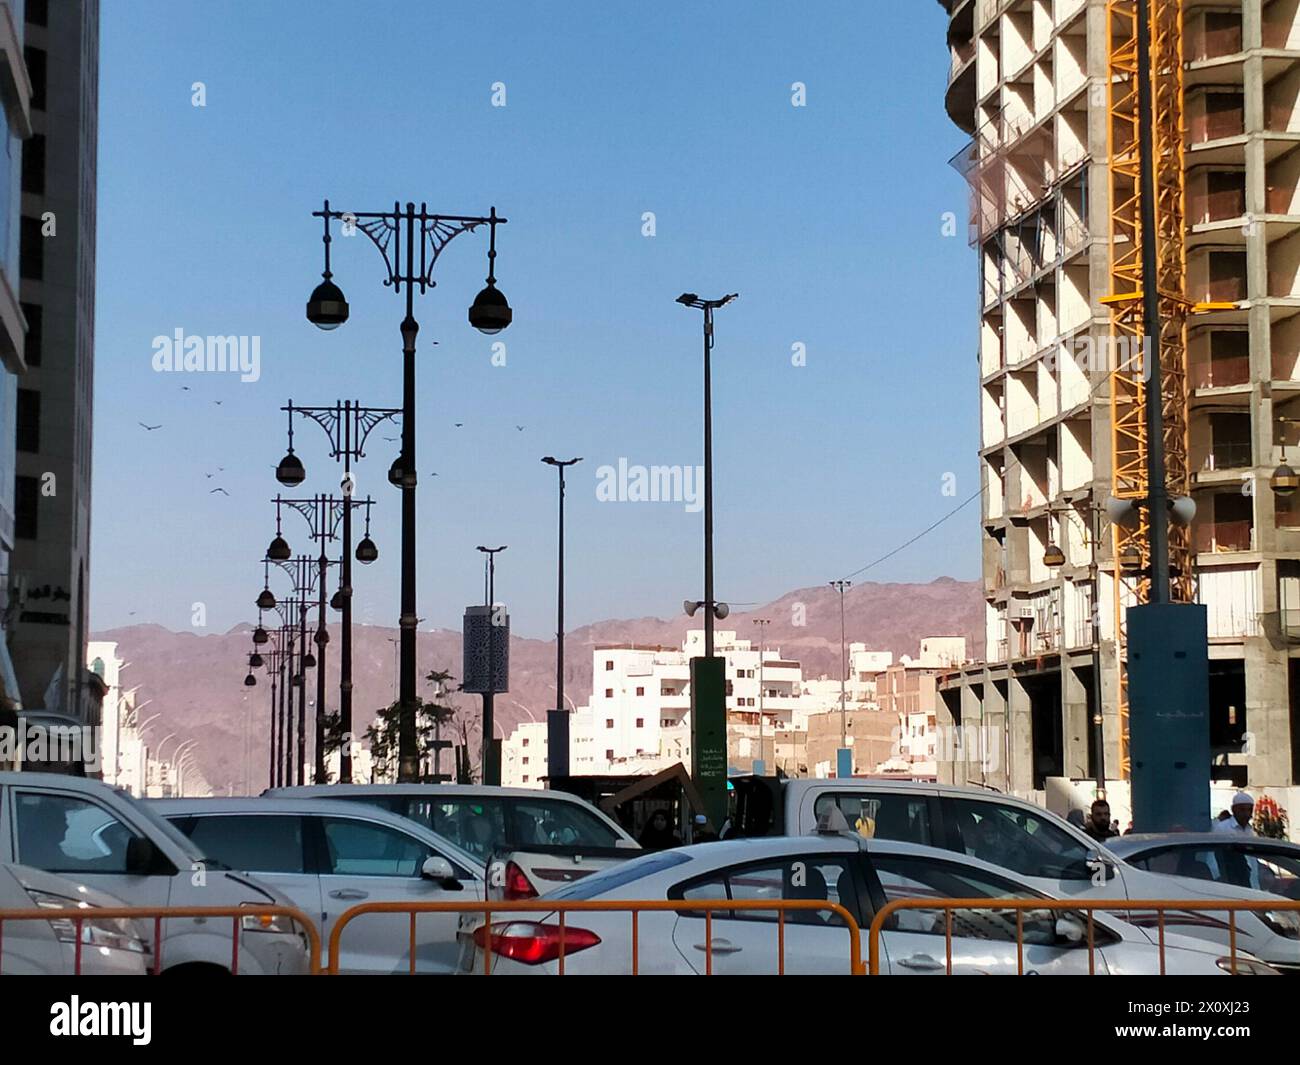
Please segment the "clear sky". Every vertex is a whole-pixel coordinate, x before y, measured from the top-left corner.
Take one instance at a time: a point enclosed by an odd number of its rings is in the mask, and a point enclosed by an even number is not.
[[[481,544],[509,544],[498,565],[498,597],[510,605],[515,633],[546,638],[554,628],[556,477],[540,456],[585,456],[569,477],[567,623],[675,612],[701,594],[701,514],[680,503],[599,501],[599,466],[701,463],[701,315],[673,303],[681,291],[742,296],[718,314],[713,367],[718,598],[748,604],[851,573],[915,535],[977,490],[976,264],[964,236],[943,236],[943,213],[965,211],[965,183],[946,163],[964,140],[942,109],[948,63],[943,9],[933,0],[659,4],[105,0],[102,14],[91,624],[97,628],[150,621],[185,629],[202,602],[209,632],[254,619],[262,553],[274,532],[275,464],[286,449],[284,403],[401,405],[400,299],[382,285],[382,259],[364,235],[334,241],[334,273],[352,306],[348,325],[326,334],[305,322],[304,304],[322,269],[318,207],[379,211],[410,199],[447,214],[503,213],[496,273],[516,321],[496,339],[470,329],[465,310],[486,276],[486,235],[459,236],[439,259],[437,288],[418,300],[419,612],[427,626],[458,627],[462,608],[482,597]],[[357,470],[359,493],[374,492],[379,563],[355,573],[358,621],[396,624],[399,496],[384,478],[397,446],[381,427]],[[859,578],[906,581],[979,574],[975,506]],[[153,371],[153,339],[182,328],[188,334],[260,337],[261,378]],[[300,493],[335,490],[339,479],[320,429],[304,423],[295,442],[310,474]],[[288,513],[284,533],[296,550],[308,547],[305,522]],[[492,365],[492,341],[505,342],[505,366]],[[792,106],[793,83],[806,84],[806,106]],[[493,107],[493,83],[504,83],[506,107]]]

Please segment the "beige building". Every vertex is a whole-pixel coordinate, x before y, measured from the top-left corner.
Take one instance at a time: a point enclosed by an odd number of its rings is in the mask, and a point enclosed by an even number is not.
[[[977,342],[983,496],[980,520],[987,616],[986,661],[953,669],[943,684],[939,726],[967,726],[1001,736],[1003,754],[988,781],[1021,794],[1042,794],[1049,777],[1087,780],[1096,770],[1090,704],[1099,685],[1108,777],[1118,770],[1120,734],[1112,536],[1096,509],[1112,492],[1110,309],[1102,301],[1111,291],[1108,114],[1110,34],[1118,31],[1103,0],[940,0],[949,14],[950,79],[945,101],[948,114],[972,139],[955,160],[974,190],[971,235],[979,259]],[[1200,308],[1187,322],[1187,463],[1197,511],[1190,531],[1196,596],[1209,616],[1211,737],[1216,777],[1253,787],[1289,787],[1300,781],[1300,501],[1275,498],[1268,481],[1287,444],[1295,457],[1300,432],[1300,0],[1182,0],[1186,293]],[[984,779],[960,758],[939,764],[945,779]],[[1060,547],[1065,565],[1047,565],[1048,545]]]

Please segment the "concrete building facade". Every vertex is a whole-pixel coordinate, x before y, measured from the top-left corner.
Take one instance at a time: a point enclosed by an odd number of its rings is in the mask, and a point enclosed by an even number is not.
[[[1108,108],[1110,25],[1105,0],[940,0],[949,15],[950,79],[945,101],[948,115],[972,139],[954,161],[973,187],[970,236],[979,256],[978,380],[983,496],[980,522],[987,615],[986,661],[951,670],[943,684],[939,725],[976,732],[1001,748],[993,761],[969,747],[938,766],[943,779],[984,780],[1022,795],[1043,794],[1049,777],[1089,780],[1097,767],[1090,706],[1099,691],[1107,776],[1115,776],[1121,755],[1112,537],[1101,507],[1113,489],[1110,384],[1110,236]],[[1242,786],[1284,788],[1300,783],[1300,500],[1274,497],[1268,479],[1300,432],[1300,0],[1183,0],[1187,297],[1214,308],[1190,315],[1187,328],[1187,453],[1197,511],[1191,528],[1196,597],[1209,610],[1212,776]],[[1060,547],[1065,565],[1048,566],[1048,545]]]

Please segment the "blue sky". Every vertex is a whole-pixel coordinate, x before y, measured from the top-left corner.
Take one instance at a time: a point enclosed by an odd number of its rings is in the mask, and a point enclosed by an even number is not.
[[[284,403],[400,405],[400,299],[381,284],[382,260],[364,236],[334,241],[334,272],[353,309],[350,323],[326,335],[305,322],[303,306],[322,269],[318,206],[377,211],[409,198],[447,214],[503,213],[497,273],[516,322],[496,339],[473,332],[464,315],[486,272],[486,236],[462,235],[441,256],[435,290],[418,299],[419,611],[427,626],[458,626],[462,608],[482,597],[481,543],[510,545],[498,564],[498,590],[520,635],[548,636],[553,628],[556,483],[541,455],[583,456],[568,491],[568,623],[674,612],[701,593],[701,516],[678,504],[597,501],[601,464],[694,465],[701,461],[700,315],[672,302],[681,291],[742,296],[719,314],[714,359],[715,497],[718,598],[753,604],[852,572],[916,534],[977,489],[976,264],[963,236],[943,237],[942,214],[965,209],[965,184],[946,163],[964,139],[942,110],[947,66],[944,11],[932,0],[792,4],[391,3],[105,0],[102,21],[92,595],[94,628],[149,621],[187,629],[200,602],[211,632],[254,618],[262,552],[274,532],[274,465],[285,449]],[[399,496],[384,478],[397,447],[378,430],[357,470],[359,492],[373,492],[380,562],[355,574],[358,621],[396,624]],[[180,328],[188,334],[260,336],[261,380],[152,371],[153,338]],[[917,580],[978,575],[978,513],[973,506],[861,579]],[[304,424],[296,443],[310,475],[300,492],[332,491],[339,479],[321,431]],[[297,549],[307,547],[305,523],[288,514],[284,534]],[[506,365],[492,366],[492,340],[506,342]],[[791,106],[792,83],[805,82],[807,106]],[[495,82],[505,83],[506,107],[491,106]],[[806,366],[791,365],[793,344],[806,345]],[[193,83],[204,82],[206,106],[192,106]],[[946,473],[956,475],[956,499],[942,493]],[[644,213],[654,212],[655,236],[642,236]]]

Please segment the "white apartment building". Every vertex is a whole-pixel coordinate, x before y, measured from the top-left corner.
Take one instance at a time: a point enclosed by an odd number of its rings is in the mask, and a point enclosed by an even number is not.
[[[501,782],[503,786],[542,789],[544,785],[543,779],[547,773],[548,753],[547,723],[543,721],[531,721],[520,724],[502,743]]]

